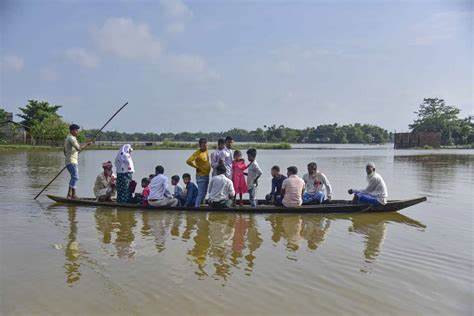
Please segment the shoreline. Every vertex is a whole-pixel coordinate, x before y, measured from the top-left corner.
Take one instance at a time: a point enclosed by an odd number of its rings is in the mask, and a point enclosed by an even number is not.
[[[234,148],[237,149],[242,150],[250,148],[255,148],[259,150],[289,150],[293,149],[310,150],[335,150],[356,149],[356,148],[338,148],[316,147],[321,144],[314,144],[315,147],[297,147],[297,144],[292,145],[288,143],[249,143],[247,144],[234,144]],[[62,151],[64,147],[54,146],[15,144],[0,144],[0,152],[21,150],[32,151]],[[159,145],[147,146],[134,146],[134,150],[192,150],[197,148],[196,144],[175,142],[167,142]],[[474,149],[474,145],[456,145],[452,146],[442,146],[439,148],[433,148],[421,147],[411,148],[395,149],[398,151],[423,150],[438,150],[461,149],[471,150]],[[86,150],[118,150],[120,145],[115,146],[111,145],[91,145]],[[353,144],[356,145],[368,145],[366,144]],[[366,149],[364,148],[357,148],[360,150]],[[372,148],[366,148],[368,149],[374,149]]]
[[[147,146],[133,146],[134,150],[196,150],[198,145],[189,143],[168,142],[159,145]],[[64,147],[54,146],[35,145],[15,144],[2,144],[0,147],[0,152],[5,151],[23,150],[34,151],[62,151]],[[291,145],[287,143],[249,143],[247,144],[235,144],[233,148],[241,150],[251,148],[255,148],[261,150],[274,150],[278,149],[283,150],[293,149]],[[85,151],[92,150],[116,150],[120,149],[120,145],[115,146],[111,145],[92,145],[85,149]],[[214,148],[208,148],[212,150]]]

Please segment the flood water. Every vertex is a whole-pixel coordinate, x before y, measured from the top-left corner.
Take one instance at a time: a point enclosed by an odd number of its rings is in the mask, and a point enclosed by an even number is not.
[[[373,160],[387,183],[390,198],[397,199],[427,196],[429,201],[393,214],[360,214],[356,215],[240,214],[188,212],[158,212],[107,208],[63,206],[54,204],[44,196],[35,202],[32,198],[62,167],[63,159],[61,152],[2,152],[0,158],[0,315],[19,314],[158,314],[162,315],[209,314],[250,315],[273,314],[418,314],[469,315],[473,313],[474,290],[473,255],[474,250],[473,231],[474,151],[465,150],[439,151],[395,151],[387,147],[361,148],[275,150],[259,151],[258,162],[267,173],[260,183],[259,197],[263,197],[270,187],[269,169],[276,163],[283,168],[295,164],[302,172],[308,162],[315,160],[332,183],[336,198],[348,198],[347,189],[365,187],[365,162]],[[192,171],[184,164],[191,151],[135,151],[134,158],[137,170],[135,179],[149,175],[157,164],[163,164],[168,176]],[[115,151],[85,151],[80,158],[79,196],[91,196],[93,183],[103,161],[114,159]],[[65,195],[68,178],[65,173],[49,189],[47,193]]]

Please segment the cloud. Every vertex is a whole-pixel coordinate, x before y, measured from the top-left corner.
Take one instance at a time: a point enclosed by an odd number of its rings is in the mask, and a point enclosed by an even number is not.
[[[172,19],[187,19],[192,17],[193,15],[192,11],[180,0],[160,0],[160,4],[166,17]]]
[[[23,58],[20,57],[15,55],[7,55],[5,56],[4,56],[0,63],[2,68],[6,69],[10,69],[18,72],[24,69],[24,62]]]
[[[108,18],[102,27],[93,32],[96,41],[102,51],[124,58],[135,59],[144,59],[154,61],[161,55],[162,49],[162,45],[159,40],[154,37],[150,31],[148,25],[141,23],[135,23],[131,18]]]
[[[48,67],[45,67],[40,70],[40,75],[41,79],[48,81],[55,81],[59,78],[59,74],[53,69]]]
[[[175,33],[184,32],[187,22],[193,17],[193,13],[185,3],[180,0],[161,0],[160,3],[164,17],[167,21],[166,31],[169,33]]]
[[[65,53],[66,57],[73,62],[78,64],[86,68],[96,68],[99,63],[99,59],[95,54],[87,52],[84,48],[69,48]]]
[[[219,79],[218,73],[210,68],[206,62],[202,57],[196,55],[184,54],[179,54],[177,55],[168,55],[163,65],[162,69],[166,72],[176,74],[184,78],[190,79],[194,81],[198,81],[200,82]]]
[[[448,11],[434,14],[418,23],[413,28],[413,34],[415,34],[414,43],[416,45],[429,45],[439,41],[448,40],[455,37],[463,32],[463,27],[468,33],[470,27],[473,14],[473,11]]]

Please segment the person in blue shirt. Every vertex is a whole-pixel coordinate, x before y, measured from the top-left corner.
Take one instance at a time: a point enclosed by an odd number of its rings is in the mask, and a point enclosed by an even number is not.
[[[272,182],[271,191],[270,193],[266,195],[266,201],[271,204],[278,205],[282,205],[282,185],[283,181],[288,177],[283,176],[285,175],[280,174],[280,170],[279,166],[276,165],[271,168]]]
[[[184,200],[183,206],[188,207],[193,207],[195,206],[195,202],[198,194],[198,187],[192,182],[191,181],[191,175],[187,173],[186,173],[181,176],[185,185],[185,189],[183,193],[183,202]]]
[[[178,206],[183,206],[185,201],[184,192],[182,188],[179,184],[180,179],[179,175],[175,175],[171,177],[171,183],[173,187],[174,185],[173,197],[177,199],[179,203],[178,202]]]

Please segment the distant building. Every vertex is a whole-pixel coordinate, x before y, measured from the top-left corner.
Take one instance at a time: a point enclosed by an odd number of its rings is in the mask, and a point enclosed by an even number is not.
[[[429,146],[435,148],[439,148],[441,144],[441,132],[413,132],[411,133],[395,133],[394,140],[394,148],[399,149]]]
[[[20,124],[13,121],[13,113],[6,112],[6,120],[0,123],[0,138],[5,139],[9,143],[24,144],[30,142],[31,140],[25,128]]]

